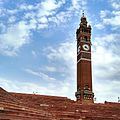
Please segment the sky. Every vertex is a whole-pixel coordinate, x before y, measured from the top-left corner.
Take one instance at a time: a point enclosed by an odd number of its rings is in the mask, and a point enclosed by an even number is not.
[[[84,10],[87,18],[88,24],[92,25],[92,65],[93,87],[93,91],[95,95],[96,101],[94,102],[99,102],[110,101],[117,102],[120,95],[120,32],[120,0],[0,0],[0,87],[1,87],[8,91],[13,92],[31,93],[44,95],[63,96],[70,98],[75,100],[76,84],[76,60],[77,54],[76,39],[76,31],[80,23],[80,19],[82,15],[82,10]]]

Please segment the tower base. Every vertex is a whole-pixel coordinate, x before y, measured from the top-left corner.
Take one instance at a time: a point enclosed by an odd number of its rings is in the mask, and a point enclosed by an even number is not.
[[[86,88],[83,90],[78,89],[76,93],[75,92],[76,99],[78,102],[83,103],[88,103],[86,104],[90,103],[94,103],[94,93],[87,88]]]

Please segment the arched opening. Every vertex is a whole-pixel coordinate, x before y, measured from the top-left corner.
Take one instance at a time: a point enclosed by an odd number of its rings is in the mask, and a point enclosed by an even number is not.
[[[88,40],[86,35],[84,38],[85,42],[86,41]]]

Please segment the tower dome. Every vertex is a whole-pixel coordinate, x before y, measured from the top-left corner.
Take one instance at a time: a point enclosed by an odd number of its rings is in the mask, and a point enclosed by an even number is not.
[[[84,11],[83,11],[81,19],[81,23],[85,25],[87,25],[87,20],[85,16],[84,15]]]

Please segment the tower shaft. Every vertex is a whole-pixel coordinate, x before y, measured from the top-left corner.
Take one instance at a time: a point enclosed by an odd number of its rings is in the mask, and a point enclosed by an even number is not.
[[[91,53],[91,26],[89,25],[87,25],[87,21],[85,16],[83,15],[81,18],[80,26],[77,30],[76,34],[77,40],[77,92],[75,93],[77,101],[80,101],[82,103],[93,103],[93,99],[94,95],[92,91],[92,70]]]

